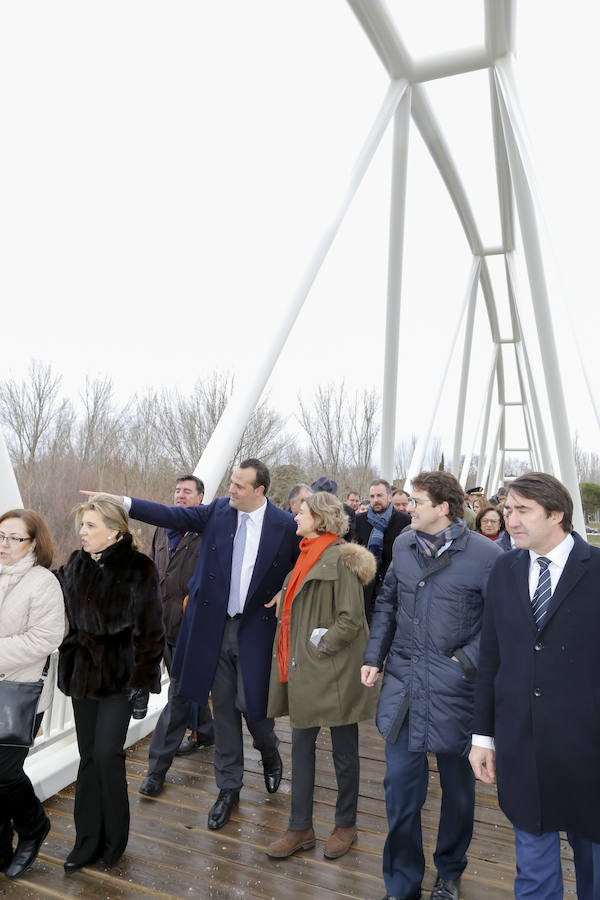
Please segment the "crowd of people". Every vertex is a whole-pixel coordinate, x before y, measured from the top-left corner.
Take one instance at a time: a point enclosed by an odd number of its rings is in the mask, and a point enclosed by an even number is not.
[[[600,696],[595,663],[600,607],[596,602],[600,553],[572,530],[572,498],[557,478],[540,472],[522,475],[488,501],[479,487],[466,493],[450,472],[422,472],[413,479],[410,494],[379,477],[371,483],[366,501],[354,489],[338,500],[338,485],[327,476],[291,487],[286,511],[269,502],[270,471],[259,459],[247,459],[232,471],[228,497],[203,504],[203,481],[185,473],[176,482],[173,506],[90,490],[75,514],[81,545],[55,573],[51,572],[52,541],[41,515],[13,509],[0,516],[0,678],[18,682],[45,681],[34,728],[38,730],[55,681],[47,663],[58,646],[58,687],[72,698],[80,759],[75,798],[75,843],[63,865],[68,875],[99,860],[114,867],[127,847],[129,824],[124,745],[130,718],[145,715],[149,692],[159,692],[161,660],[169,670],[169,693],[150,742],[148,772],[138,789],[147,799],[160,795],[173,757],[213,749],[217,797],[208,814],[208,829],[225,827],[244,787],[243,719],[261,755],[266,791],[276,793],[284,775],[275,720],[288,715],[292,731],[291,804],[287,831],[264,849],[269,858],[281,859],[314,847],[313,808],[316,739],[323,726],[330,730],[338,792],[333,830],[322,851],[329,860],[346,854],[358,837],[359,723],[374,717],[385,744],[386,772],[384,784],[388,829],[382,860],[387,900],[420,899],[425,866],[420,821],[429,779],[428,754],[436,754],[442,797],[434,860],[437,874],[430,900],[457,900],[474,827],[475,779],[498,784],[500,804],[514,828],[517,862],[515,897],[557,900],[563,896],[559,833],[564,830],[573,849],[579,900],[600,900],[600,776],[597,772]],[[19,877],[33,864],[51,825],[23,769],[27,748],[0,745],[0,868],[10,878]],[[156,525],[151,558],[141,553],[129,523],[132,519]]]

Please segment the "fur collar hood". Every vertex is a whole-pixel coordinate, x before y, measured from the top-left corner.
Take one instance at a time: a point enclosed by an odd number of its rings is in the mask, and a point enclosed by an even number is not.
[[[372,581],[376,575],[377,565],[374,555],[367,549],[355,543],[342,543],[338,545],[340,558],[344,563],[359,579],[364,586]]]

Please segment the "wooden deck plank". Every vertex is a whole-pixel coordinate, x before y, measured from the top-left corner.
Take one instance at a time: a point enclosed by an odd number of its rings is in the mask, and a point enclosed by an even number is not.
[[[381,857],[387,830],[383,783],[385,768],[384,744],[373,725],[361,725],[361,779],[358,816],[359,838],[348,854],[338,860],[325,860],[322,847],[334,824],[336,785],[328,730],[323,730],[318,739],[314,819],[317,847],[284,860],[270,860],[263,849],[286,829],[289,815],[291,731],[287,720],[277,724],[285,775],[277,795],[265,793],[259,753],[253,748],[250,736],[245,732],[246,769],[240,802],[226,827],[215,833],[206,828],[206,816],[216,797],[212,750],[175,759],[160,797],[148,800],[137,793],[147,769],[148,738],[127,751],[128,785],[132,820],[128,849],[118,866],[109,871],[100,863],[67,877],[61,864],[74,843],[73,811],[74,789],[73,784],[45,803],[53,825],[35,866],[15,883],[4,878],[0,883],[0,895],[21,900],[74,897],[113,900],[159,900],[187,898],[278,900],[344,900],[379,900],[385,892],[381,875]],[[513,832],[498,805],[495,789],[478,785],[474,835],[469,854],[469,864],[462,880],[461,897],[465,900],[508,900],[513,896],[514,862]],[[429,794],[422,814],[423,837],[427,868],[424,884],[424,898],[434,882],[433,856],[439,815],[440,787],[435,758],[431,758]],[[564,840],[561,845],[566,892],[574,896],[574,874],[570,849]]]

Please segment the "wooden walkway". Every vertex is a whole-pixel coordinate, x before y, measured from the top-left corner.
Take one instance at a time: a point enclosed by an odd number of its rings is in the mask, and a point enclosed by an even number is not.
[[[259,898],[266,900],[331,900],[350,897],[356,900],[380,900],[386,892],[381,877],[381,855],[386,832],[386,817],[383,797],[384,747],[374,725],[361,725],[361,789],[358,821],[360,837],[349,853],[337,861],[323,859],[323,844],[332,829],[335,800],[335,781],[327,729],[319,735],[315,800],[316,847],[281,861],[269,860],[263,848],[286,829],[289,811],[290,729],[286,719],[278,723],[285,776],[277,795],[266,794],[258,755],[246,733],[246,779],[240,802],[229,823],[219,832],[207,831],[205,818],[217,794],[212,773],[212,750],[176,759],[159,799],[142,799],[137,790],[146,771],[148,738],[128,750],[128,777],[132,818],[128,849],[117,868],[107,871],[100,863],[67,877],[61,866],[74,841],[73,814],[74,789],[72,785],[45,803],[53,825],[34,867],[15,883],[0,876],[0,898],[95,898],[109,900],[156,898]],[[462,900],[507,900],[513,895],[514,861],[512,830],[499,809],[494,791],[479,785],[475,830],[461,892]],[[439,782],[433,759],[428,800],[423,812],[423,834],[428,863],[423,896],[433,883],[432,855],[439,812]],[[569,848],[564,844],[565,896],[575,896],[574,874]]]

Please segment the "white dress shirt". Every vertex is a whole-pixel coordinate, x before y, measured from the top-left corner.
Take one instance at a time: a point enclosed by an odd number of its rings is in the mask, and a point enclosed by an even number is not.
[[[559,544],[546,554],[539,554],[532,550],[528,551],[530,555],[529,578],[529,594],[532,599],[538,584],[540,572],[539,557],[543,556],[550,561],[548,568],[551,580],[551,590],[553,595],[575,541],[569,532]],[[472,745],[491,749],[495,749],[495,742],[491,736],[473,734],[472,739]]]
[[[248,517],[246,524],[246,539],[240,581],[240,612],[243,612],[258,552],[264,517],[267,506],[266,499],[262,505],[252,512],[247,513]],[[241,522],[242,511],[238,510],[236,534]]]

